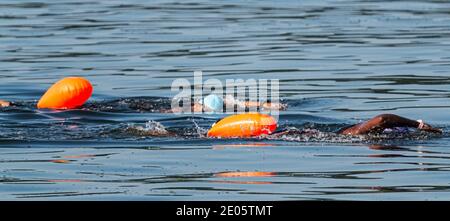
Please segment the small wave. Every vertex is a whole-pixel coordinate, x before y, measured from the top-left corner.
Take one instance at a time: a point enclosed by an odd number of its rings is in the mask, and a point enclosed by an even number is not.
[[[124,132],[135,136],[163,136],[174,135],[174,134],[170,132],[160,123],[156,121],[151,120],[147,122],[146,122],[145,126],[137,125],[130,125],[125,128]]]
[[[353,143],[362,141],[361,136],[354,136],[342,135],[331,132],[326,132],[320,131],[316,129],[311,129],[309,128],[305,129],[289,128],[280,135],[279,134],[275,134],[267,136],[267,139],[272,140],[288,141],[295,142],[313,142],[336,143]]]
[[[274,134],[260,138],[272,140],[286,141],[297,142],[332,143],[376,143],[380,142],[384,143],[394,141],[415,141],[428,140],[436,138],[445,137],[446,133],[441,135],[422,131],[413,131],[406,133],[373,133],[365,135],[344,135],[332,132],[326,132],[313,128],[307,128],[301,129],[293,127],[286,129],[282,132]]]
[[[200,137],[206,137],[206,135],[208,131],[209,130],[202,127],[200,127],[196,121],[194,120],[196,119],[192,119],[193,125],[194,123],[196,135],[198,135]]]

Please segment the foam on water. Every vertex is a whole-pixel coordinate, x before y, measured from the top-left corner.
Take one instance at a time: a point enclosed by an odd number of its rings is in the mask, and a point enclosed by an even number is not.
[[[147,122],[146,121],[145,126],[135,125],[130,125],[125,128],[125,132],[133,135],[134,136],[142,136],[146,137],[159,136],[165,136],[174,135],[170,133],[166,130],[166,129],[161,123],[151,120]]]

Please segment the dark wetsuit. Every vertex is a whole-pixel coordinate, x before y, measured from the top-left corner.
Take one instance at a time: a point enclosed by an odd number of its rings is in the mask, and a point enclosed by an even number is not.
[[[96,111],[113,112],[135,111],[142,112],[169,112],[171,109],[171,100],[167,98],[155,97],[133,97],[131,98],[123,98],[115,100],[107,101],[98,101],[86,103],[82,108],[84,109]]]

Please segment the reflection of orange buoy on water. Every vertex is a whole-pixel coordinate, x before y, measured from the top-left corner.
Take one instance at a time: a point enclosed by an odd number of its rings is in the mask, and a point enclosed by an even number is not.
[[[237,179],[244,177],[248,178],[249,177],[270,177],[277,176],[277,172],[251,172],[248,171],[244,172],[223,172],[214,174],[215,177],[228,178],[239,178]],[[214,182],[224,183],[241,184],[272,184],[272,182],[270,181],[260,181],[232,180],[227,179],[223,180],[213,181]]]
[[[263,177],[274,176],[277,174],[274,172],[221,172],[223,173],[219,173],[215,174],[215,176],[220,177]]]
[[[276,120],[271,116],[265,114],[255,113],[248,113],[244,114],[233,115],[226,117],[214,124],[208,132],[208,137],[248,137],[257,136],[265,134],[271,134],[276,130],[277,124]]]
[[[51,162],[56,163],[70,163],[70,161],[69,160],[59,159],[57,160],[51,160]]]
[[[56,83],[49,88],[46,93],[42,96],[37,105],[38,108],[59,109],[69,109],[76,108],[81,106],[89,99],[93,92],[93,88],[89,81],[83,78],[79,77],[69,77],[61,80]]]

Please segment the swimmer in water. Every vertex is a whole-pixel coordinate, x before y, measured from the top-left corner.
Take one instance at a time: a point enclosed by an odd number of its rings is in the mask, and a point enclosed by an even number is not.
[[[377,116],[376,116],[369,120],[353,125],[348,126],[343,128],[336,132],[336,134],[354,136],[361,135],[374,134],[385,133],[404,134],[409,132],[409,128],[414,128],[419,130],[428,132],[433,133],[441,134],[444,132],[442,130],[425,123],[421,120],[413,120],[396,115],[392,114],[382,114]],[[314,130],[307,130],[303,131],[293,130],[287,130],[285,131],[281,131],[273,134],[270,136],[276,137],[292,133],[297,134],[295,133],[309,134],[313,135],[320,131]]]
[[[227,108],[230,107],[236,107],[240,109],[248,109],[252,108],[264,110],[286,110],[288,105],[280,103],[265,101],[267,102],[245,101],[240,101],[229,95],[228,95],[223,98],[220,96],[214,94],[210,94],[199,101],[193,102],[190,109],[186,110],[185,108],[174,108],[170,111],[176,113],[189,111],[196,112],[222,112],[224,109],[224,104]]]
[[[0,100],[0,108],[3,107],[8,107],[12,104],[9,102],[4,100]]]
[[[348,135],[362,135],[372,133],[394,132],[403,133],[408,131],[408,128],[416,128],[416,129],[433,133],[442,133],[442,129],[435,128],[430,125],[425,123],[421,120],[413,120],[396,115],[392,114],[381,114],[367,121],[350,126],[342,129],[338,131],[339,134]]]
[[[237,107],[243,109],[248,109],[253,108],[263,110],[275,110],[273,109],[284,110],[288,107],[286,104],[271,102],[263,102],[241,101],[235,99],[231,96],[227,96],[223,99],[216,95],[208,95],[200,101],[194,102],[188,107],[171,108],[171,99],[160,97],[137,97],[125,98],[108,101],[97,101],[85,103],[81,108],[82,109],[97,111],[114,112],[119,111],[131,111],[162,113],[170,113],[193,112],[201,113],[222,112],[224,108],[224,103],[228,109],[229,106]],[[21,105],[19,106],[31,107],[35,104],[28,102],[22,102],[14,103],[2,100],[0,100],[0,108]]]

